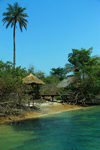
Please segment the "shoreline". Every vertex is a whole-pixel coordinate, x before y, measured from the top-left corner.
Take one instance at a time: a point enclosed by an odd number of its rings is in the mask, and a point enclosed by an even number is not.
[[[25,119],[37,118],[49,115],[58,113],[62,113],[63,112],[76,110],[86,108],[81,106],[76,105],[64,104],[65,105],[61,104],[54,104],[52,105],[40,106],[40,110],[42,108],[41,112],[37,112],[29,113],[26,114]]]
[[[12,119],[15,119],[16,122],[23,121],[29,119],[34,119],[39,118],[53,114],[60,113],[68,111],[71,111],[86,108],[78,105],[72,105],[64,103],[65,104],[60,103],[52,102],[45,103],[47,102],[40,104],[36,103],[35,106],[37,105],[40,109],[39,111],[30,112],[29,114],[29,112],[25,112],[25,116],[23,117],[19,116],[13,117],[15,116],[11,116]],[[9,118],[7,117],[1,117],[0,120],[0,124],[12,123],[14,121],[9,120]]]

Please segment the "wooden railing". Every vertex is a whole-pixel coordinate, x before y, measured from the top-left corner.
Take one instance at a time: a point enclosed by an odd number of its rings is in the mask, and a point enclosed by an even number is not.
[[[53,97],[52,98],[52,103],[53,101],[55,96],[60,96],[65,97],[63,96],[67,97],[69,94],[62,95],[56,94],[44,94],[40,96],[44,98],[43,99],[47,96]]]

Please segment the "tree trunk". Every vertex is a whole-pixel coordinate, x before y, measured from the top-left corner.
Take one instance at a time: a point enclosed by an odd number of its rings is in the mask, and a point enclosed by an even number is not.
[[[17,25],[14,25],[13,36],[13,47],[14,45],[13,49],[14,47],[13,58],[13,64],[15,69],[15,26]]]

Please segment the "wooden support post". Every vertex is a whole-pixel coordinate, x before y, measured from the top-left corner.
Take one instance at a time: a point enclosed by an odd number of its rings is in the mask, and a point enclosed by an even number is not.
[[[52,103],[53,101],[54,95],[51,95],[52,99]]]

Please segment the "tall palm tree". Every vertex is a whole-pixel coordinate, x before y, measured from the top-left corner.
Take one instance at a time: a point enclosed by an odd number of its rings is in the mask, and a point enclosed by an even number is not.
[[[13,59],[14,69],[15,67],[15,32],[17,21],[19,24],[19,26],[22,33],[22,28],[23,26],[26,30],[27,29],[27,25],[28,21],[23,17],[28,17],[26,13],[23,13],[26,8],[23,8],[19,6],[17,2],[12,6],[11,4],[8,4],[8,8],[6,8],[8,12],[4,12],[3,15],[4,16],[5,16],[2,21],[4,22],[3,26],[6,22],[7,23],[6,27],[7,29],[10,24],[12,29],[13,26],[13,39],[14,53]]]

